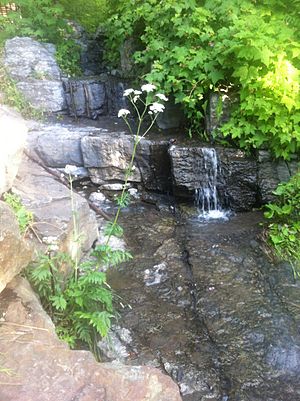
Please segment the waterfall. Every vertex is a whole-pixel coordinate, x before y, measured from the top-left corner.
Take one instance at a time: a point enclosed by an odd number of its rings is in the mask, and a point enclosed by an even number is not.
[[[217,154],[215,148],[208,148],[204,147],[200,150],[202,150],[203,158],[201,161],[201,172],[200,187],[195,190],[195,201],[196,205],[200,210],[200,216],[207,218],[222,218],[226,217],[226,212],[223,211],[221,204],[218,198],[217,183],[219,168]]]

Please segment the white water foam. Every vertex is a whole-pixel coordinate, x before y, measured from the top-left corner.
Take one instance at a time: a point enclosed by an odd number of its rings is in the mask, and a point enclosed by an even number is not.
[[[198,207],[200,212],[198,217],[206,220],[219,219],[228,220],[230,212],[223,210],[220,202],[218,198],[217,185],[217,178],[219,169],[217,155],[215,148],[202,148],[203,160],[203,165],[202,167],[204,170],[202,178],[202,183],[201,187],[195,190],[195,202]]]

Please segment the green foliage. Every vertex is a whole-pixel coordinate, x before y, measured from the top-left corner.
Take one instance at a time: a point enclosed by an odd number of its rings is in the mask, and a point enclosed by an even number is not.
[[[0,17],[0,30],[1,34],[0,41],[16,36],[28,36],[36,39],[40,41],[54,43],[57,47],[57,51],[56,55],[58,63],[64,73],[72,76],[81,74],[80,63],[80,47],[71,39],[72,27],[67,23],[65,11],[63,5],[58,1],[54,2],[51,0],[18,0],[14,2],[18,7],[17,11],[9,12],[7,17]]]
[[[106,281],[106,274],[100,269],[104,266],[114,266],[133,257],[127,252],[119,250],[113,250],[107,244],[95,248],[91,254],[92,258],[88,261],[80,264],[78,268],[79,274],[75,273],[74,263],[68,255],[61,253],[54,255],[42,255],[37,262],[28,268],[27,275],[33,286],[40,296],[42,304],[53,320],[56,326],[58,335],[73,348],[81,342],[88,345],[98,358],[96,343],[99,339],[107,335],[111,325],[111,319],[115,317],[113,306],[113,294]],[[72,270],[73,274],[65,279],[62,270],[63,266]]]
[[[19,226],[20,231],[23,235],[31,225],[33,222],[33,214],[29,211],[22,205],[20,197],[14,194],[6,192],[3,196],[3,197],[5,201],[13,210],[16,216]]]
[[[100,23],[105,21],[108,13],[111,6],[110,2],[103,0],[78,0],[74,1],[66,0],[60,0],[60,4],[64,7],[66,17],[71,20],[74,20],[81,24],[88,32],[95,32],[99,26]]]
[[[131,0],[126,2],[120,1],[116,11],[107,22],[109,60],[117,62],[120,48],[126,39],[135,38],[141,50],[135,52],[134,58],[142,76],[151,82],[160,86],[168,94],[174,94],[176,102],[182,103],[193,126],[201,131],[207,98],[211,91],[218,91],[220,87],[230,86],[238,101],[234,104],[231,119],[221,130],[223,137],[232,139],[240,146],[247,149],[267,147],[277,156],[289,158],[290,154],[300,149],[300,123],[299,59],[300,49],[297,24],[299,25],[299,3],[295,0],[292,15],[290,11],[290,5],[283,2],[258,2],[254,0],[229,0],[225,2],[221,0],[180,0],[176,2],[169,0],[162,2],[158,0]]]
[[[69,76],[77,76],[81,75],[82,71],[80,65],[81,49],[79,45],[74,42],[74,40],[68,39],[58,43],[56,47],[56,59],[62,71]]]
[[[52,43],[57,43],[61,37],[63,37],[68,28],[65,20],[64,19],[64,10],[60,3],[52,0],[18,0],[14,1],[19,10],[17,11],[10,12],[7,17],[1,17],[0,22],[0,30],[4,30],[9,37],[17,36],[30,36],[42,41],[48,41]]]
[[[274,192],[277,198],[277,202],[266,205],[267,210],[265,213],[265,217],[271,220],[271,222],[268,227],[268,236],[271,244],[280,258],[290,261],[294,270],[294,274],[300,276],[300,171],[289,180],[289,182],[280,184]]]

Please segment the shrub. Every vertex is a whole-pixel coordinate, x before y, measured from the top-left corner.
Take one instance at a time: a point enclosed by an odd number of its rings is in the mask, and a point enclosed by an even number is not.
[[[274,247],[276,254],[282,259],[287,260],[293,265],[294,274],[300,276],[300,171],[289,180],[289,182],[280,184],[274,192],[277,198],[277,202],[266,205],[267,210],[264,216],[272,221],[268,226],[268,236],[270,244]]]
[[[235,0],[224,1],[220,0],[181,0],[176,2],[169,0],[162,2],[158,0],[131,0],[126,2],[120,1],[116,11],[108,21],[106,26],[108,37],[107,46],[110,62],[116,62],[120,48],[124,40],[133,37],[140,48],[134,55],[135,62],[139,67],[140,75],[163,88],[166,93],[173,93],[177,102],[183,103],[187,115],[191,123],[198,132],[203,132],[202,126],[209,92],[230,86],[235,93],[238,100],[233,108],[231,119],[222,129],[221,133],[224,137],[233,139],[238,146],[248,149],[267,147],[278,157],[289,158],[291,153],[299,150],[300,128],[299,54],[300,50],[296,20],[299,22],[299,4],[296,0],[292,2],[294,8],[289,19],[290,6],[273,1]]]
[[[7,192],[8,193],[4,193],[3,197],[6,203],[11,207],[15,214],[19,225],[19,227],[21,234],[24,234],[31,225],[32,225],[33,221],[33,216],[32,212],[28,211],[25,207],[26,206],[22,205],[20,197],[14,194]]]
[[[34,288],[40,296],[42,304],[51,317],[56,327],[57,334],[73,348],[85,343],[99,360],[97,343],[100,338],[106,336],[110,328],[111,321],[115,316],[113,305],[113,293],[106,281],[106,274],[102,271],[103,265],[112,266],[130,259],[131,255],[125,251],[113,250],[108,246],[97,246],[90,255],[94,258],[75,267],[75,263],[67,254],[61,253],[41,255],[37,261],[27,269],[27,275]],[[72,274],[65,279],[62,272],[64,264],[71,270]]]
[[[0,17],[0,28],[1,34],[0,39],[3,40],[16,36],[28,36],[36,39],[40,41],[54,43],[57,47],[57,60],[63,72],[69,75],[80,75],[81,71],[79,62],[80,60],[80,47],[71,38],[72,28],[67,22],[64,8],[60,2],[54,2],[50,0],[16,0],[17,11],[10,11],[6,17]]]

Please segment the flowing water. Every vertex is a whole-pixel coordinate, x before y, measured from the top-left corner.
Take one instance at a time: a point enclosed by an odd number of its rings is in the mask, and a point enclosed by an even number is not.
[[[147,364],[158,367],[171,376],[179,384],[184,401],[288,401],[300,401],[300,332],[299,328],[300,314],[300,282],[294,282],[290,267],[284,264],[276,266],[269,261],[262,249],[262,243],[257,237],[261,230],[259,223],[263,217],[258,213],[250,213],[233,216],[227,221],[222,220],[205,222],[198,218],[196,210],[192,217],[177,210],[176,216],[166,212],[159,212],[154,206],[136,205],[123,214],[122,222],[126,235],[127,244],[134,256],[133,260],[120,268],[109,271],[109,282],[120,296],[120,315],[111,340],[111,359],[120,359],[130,364]]]
[[[206,220],[213,219],[227,219],[229,215],[229,211],[223,210],[220,199],[219,198],[217,189],[218,175],[220,172],[220,167],[218,161],[216,149],[212,148],[203,147],[202,149],[203,159],[199,160],[200,166],[200,170],[203,171],[202,178],[201,186],[195,190],[195,203],[199,211],[199,216]]]

